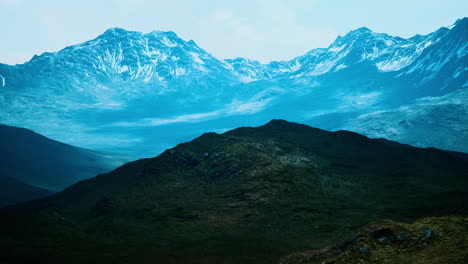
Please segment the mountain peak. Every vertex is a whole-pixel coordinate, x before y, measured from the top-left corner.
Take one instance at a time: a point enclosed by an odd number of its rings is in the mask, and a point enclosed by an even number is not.
[[[270,127],[274,127],[289,126],[298,125],[300,124],[290,122],[283,119],[272,119],[272,120],[268,122],[268,123],[264,125]]]
[[[468,25],[468,17],[463,17],[465,18],[458,19],[450,28],[455,26],[460,27],[467,27]]]
[[[154,30],[150,32],[145,34],[139,31],[130,31],[122,28],[116,27],[112,27],[114,28],[110,28],[104,32],[101,36],[125,36],[129,34],[135,34],[147,36],[164,37],[166,37],[170,39],[179,39],[179,37],[176,33],[172,31],[168,31]]]
[[[122,28],[116,27],[112,27],[114,28],[110,28],[103,33],[102,35],[119,35],[126,34],[130,31],[128,31]]]
[[[366,27],[361,27],[357,29],[354,31],[363,32],[374,32],[372,30]]]
[[[462,17],[464,18],[459,19],[454,23],[456,24],[463,23],[467,23],[468,21],[468,17]]]
[[[375,33],[372,30],[366,27],[361,27],[359,28],[351,31],[347,34],[355,33],[354,34],[358,33],[359,34],[364,34]]]
[[[161,36],[170,38],[171,39],[178,39],[179,37],[176,33],[172,31],[167,31],[155,30],[145,35],[151,35],[159,37]]]
[[[360,27],[360,28],[353,30],[349,31],[347,34],[342,37],[339,36],[337,39],[338,40],[353,38],[367,38],[376,35],[377,33],[366,27]]]
[[[273,119],[266,124],[260,127],[261,128],[268,130],[275,131],[290,131],[288,132],[295,131],[301,133],[321,133],[322,130],[314,127],[307,126],[307,125],[288,121],[283,119]]]

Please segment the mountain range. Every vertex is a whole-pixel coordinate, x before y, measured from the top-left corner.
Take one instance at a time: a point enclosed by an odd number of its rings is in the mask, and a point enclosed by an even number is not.
[[[242,127],[223,133],[206,133],[191,141],[167,150],[157,157],[130,162],[109,173],[82,181],[49,197],[0,210],[0,263],[206,263],[277,263],[285,256],[293,252],[319,249],[369,222],[383,217],[403,221],[412,221],[421,217],[454,214],[466,215],[467,209],[466,178],[468,174],[468,154],[444,151],[432,148],[418,148],[382,139],[370,139],[357,133],[346,131],[331,132],[281,120],[274,120],[260,127]],[[398,228],[387,223],[377,238],[396,239],[396,234],[409,238],[401,242],[410,250],[420,250],[425,244],[415,227]],[[458,233],[457,241],[461,241],[461,231],[467,233],[456,217],[453,221],[427,222],[442,238],[448,233]],[[363,247],[375,228],[368,227],[358,242],[359,236],[344,243],[343,250]],[[384,247],[369,239],[368,249],[373,259],[381,259],[383,255],[378,253],[378,248],[394,253],[392,245]],[[317,257],[321,260],[330,258],[343,251],[330,250]],[[443,240],[442,249],[454,244]],[[444,253],[445,257],[456,253]]]
[[[367,28],[360,28],[338,38],[327,48],[314,49],[289,61],[277,61],[266,64],[243,58],[222,60],[215,58],[192,41],[185,41],[172,32],[153,31],[147,34],[118,28],[111,28],[95,39],[54,52],[44,53],[23,64],[13,65],[0,64],[0,123],[30,128],[47,136],[66,143],[102,151],[116,151],[132,157],[153,156],[178,143],[192,139],[201,133],[211,131],[224,131],[240,126],[259,125],[273,118],[282,118],[329,130],[347,129],[373,137],[382,137],[422,147],[436,147],[449,150],[468,152],[468,139],[466,131],[468,70],[467,61],[468,39],[468,18],[462,18],[449,27],[441,28],[427,35],[417,35],[407,39],[374,32]]]

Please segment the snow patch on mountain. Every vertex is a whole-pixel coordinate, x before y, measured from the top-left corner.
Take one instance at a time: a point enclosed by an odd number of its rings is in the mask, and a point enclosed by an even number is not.
[[[397,71],[409,65],[413,62],[414,58],[411,56],[406,56],[402,57],[399,57],[392,60],[382,61],[377,63],[376,65],[378,69],[382,72],[386,72]]]

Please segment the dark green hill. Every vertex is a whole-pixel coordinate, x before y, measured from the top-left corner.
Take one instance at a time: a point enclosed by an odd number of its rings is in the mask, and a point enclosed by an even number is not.
[[[9,205],[23,202],[36,199],[42,198],[49,195],[54,194],[47,190],[32,186],[24,183],[15,179],[8,177],[0,177],[0,207],[3,207]]]
[[[468,165],[465,154],[447,152],[435,149],[421,149],[384,140],[367,138],[358,134],[345,131],[329,132],[281,120],[274,120],[264,126],[256,128],[240,128],[221,134],[210,133],[166,151],[158,157],[131,162],[109,173],[78,183],[49,198],[4,210],[0,215],[0,248],[5,250],[0,261],[46,263],[257,263],[277,263],[281,257],[293,252],[308,249],[318,249],[371,220],[383,217],[400,220],[412,220],[420,217],[450,214],[466,214]]]
[[[68,145],[48,138],[27,129],[3,125],[0,125],[0,176],[7,176],[21,181],[28,184],[51,190],[61,190],[81,180],[93,177],[98,174],[110,171],[124,162],[121,159],[101,153]]]

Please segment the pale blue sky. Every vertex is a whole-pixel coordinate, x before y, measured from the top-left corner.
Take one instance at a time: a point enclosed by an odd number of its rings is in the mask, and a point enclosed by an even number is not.
[[[231,58],[240,56],[267,62],[273,60],[286,60],[303,54],[313,48],[328,46],[337,36],[362,26],[366,26],[377,32],[383,32],[404,37],[429,33],[443,26],[449,26],[458,19],[468,15],[468,1],[464,0],[300,0],[157,0],[150,1],[140,0],[0,0],[0,62],[11,64],[22,63],[30,59],[33,55],[49,51],[57,51],[67,46],[80,43],[92,39],[111,27],[121,27],[126,29],[147,32],[154,30],[172,30],[185,40],[192,39],[209,52],[219,58]]]

